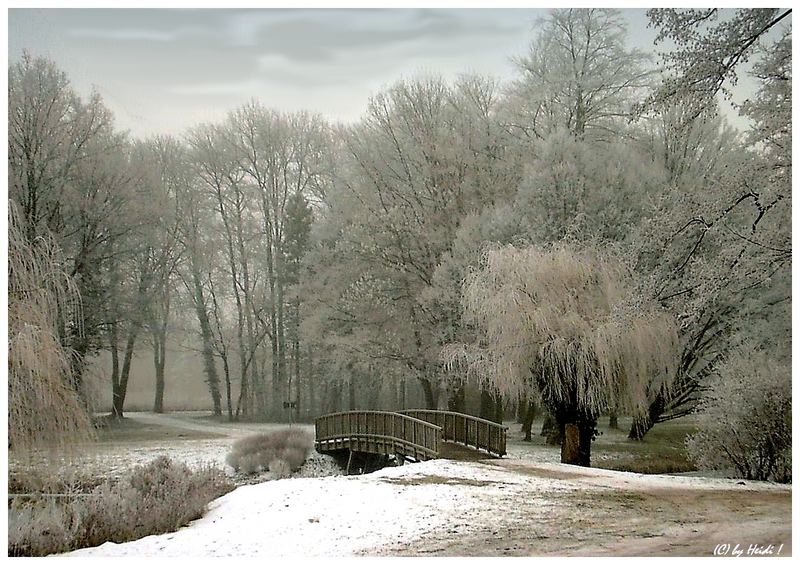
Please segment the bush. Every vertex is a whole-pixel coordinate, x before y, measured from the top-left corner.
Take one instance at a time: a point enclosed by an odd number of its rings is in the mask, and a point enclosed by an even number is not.
[[[791,482],[791,372],[788,367],[775,363],[762,352],[751,352],[747,354],[738,354],[720,367],[719,374],[711,383],[702,401],[697,424],[698,432],[686,439],[687,453],[701,469],[714,469],[731,470],[737,478]]]
[[[291,468],[289,464],[286,460],[282,459],[273,459],[269,464],[269,471],[277,478],[285,478],[289,476],[291,472]]]
[[[219,469],[206,467],[193,471],[181,463],[175,463],[165,457],[159,457],[147,465],[136,467],[129,478],[115,483],[107,481],[93,489],[90,494],[63,498],[46,497],[31,500],[15,499],[9,508],[9,556],[38,556],[99,545],[107,541],[119,543],[136,539],[149,535],[173,531],[202,515],[210,501],[232,490],[233,486]]]
[[[278,478],[283,478],[300,469],[313,447],[313,437],[305,431],[297,429],[284,429],[273,433],[252,435],[242,439],[233,444],[231,451],[225,461],[238,472],[249,475],[268,470]]]
[[[8,556],[41,556],[64,551],[73,548],[73,541],[79,536],[77,523],[73,506],[69,504],[62,504],[52,499],[45,501],[28,501],[14,498],[8,509]]]
[[[10,494],[19,494],[42,493],[52,494],[57,493],[89,493],[108,479],[101,476],[81,474],[73,468],[61,468],[50,465],[46,459],[43,465],[27,465],[10,468],[8,478],[8,490]]]

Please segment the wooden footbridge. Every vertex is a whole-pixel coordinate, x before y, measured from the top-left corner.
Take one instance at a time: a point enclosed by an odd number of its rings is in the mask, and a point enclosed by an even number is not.
[[[499,457],[506,455],[506,439],[507,427],[491,421],[456,412],[433,410],[407,410],[400,412],[378,411],[354,411],[334,413],[321,416],[315,420],[315,447],[320,454],[345,451],[376,454],[397,455],[420,461],[442,457],[443,442],[458,444]]]

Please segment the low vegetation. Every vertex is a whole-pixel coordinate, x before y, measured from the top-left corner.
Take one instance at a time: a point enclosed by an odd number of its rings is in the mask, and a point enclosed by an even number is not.
[[[8,556],[40,556],[100,545],[108,541],[119,543],[134,540],[149,535],[171,532],[202,516],[209,502],[234,488],[222,471],[214,467],[205,467],[195,470],[162,456],[146,465],[136,467],[128,478],[121,480],[104,480],[99,484],[88,478],[73,477],[69,481],[59,477],[47,477],[34,473],[29,476],[17,475],[10,477],[9,484],[12,500],[9,506]]]
[[[313,437],[307,432],[297,429],[284,429],[272,433],[252,435],[237,441],[226,458],[226,462],[238,472],[248,475],[269,470],[276,478],[285,478],[292,472],[299,470],[305,461],[313,447]]]
[[[781,482],[791,482],[792,419],[791,414],[791,371],[788,366],[779,364],[760,351],[734,356],[722,366],[718,378],[712,380],[703,400],[698,418],[698,432],[687,439],[687,452],[701,469],[718,469],[729,470],[731,475],[740,478]]]

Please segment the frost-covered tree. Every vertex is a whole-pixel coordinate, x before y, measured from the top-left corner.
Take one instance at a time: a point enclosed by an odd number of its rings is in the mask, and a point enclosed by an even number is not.
[[[75,92],[67,77],[52,61],[25,53],[20,60],[9,67],[8,101],[9,105],[8,168],[9,196],[17,205],[30,242],[40,235],[51,236],[64,255],[68,271],[83,299],[81,334],[66,332],[60,336],[63,345],[71,350],[71,369],[74,383],[80,388],[85,358],[101,348],[108,294],[104,278],[114,245],[120,248],[137,220],[130,205],[134,199],[130,172],[127,167],[125,136],[113,131],[113,118],[96,93],[84,101]]]
[[[522,131],[529,137],[544,138],[557,129],[565,129],[575,136],[611,138],[624,122],[632,107],[649,83],[652,70],[648,68],[648,55],[636,49],[630,49],[626,44],[626,25],[619,11],[608,9],[559,9],[550,11],[547,17],[538,22],[538,34],[531,44],[528,54],[515,60],[522,75],[512,86],[508,103],[510,123],[514,131]]]
[[[668,185],[683,187],[694,187],[701,183],[706,184],[725,172],[725,168],[736,164],[742,155],[741,136],[721,115],[718,104],[708,104],[698,112],[693,100],[676,97],[665,101],[640,118],[632,134],[640,143],[644,152],[649,158],[646,165],[650,168],[661,168],[666,172]]]
[[[291,346],[287,342],[287,330],[292,314],[287,306],[292,258],[287,257],[287,225],[290,221],[290,205],[296,198],[318,192],[325,183],[327,163],[325,157],[329,136],[328,126],[320,116],[305,112],[283,113],[266,108],[254,100],[230,113],[225,124],[226,133],[243,176],[241,182],[252,189],[251,193],[259,217],[266,295],[263,306],[263,322],[257,319],[253,323],[261,326],[269,339],[271,347],[272,405],[273,419],[283,414],[282,403],[289,398],[289,361],[287,357]]]
[[[687,439],[687,452],[700,468],[730,471],[737,478],[791,482],[792,419],[791,414],[791,370],[788,365],[774,359],[772,354],[745,346],[719,367],[717,374],[711,379],[699,407],[697,419],[697,432]]]
[[[258,301],[256,297],[262,284],[254,269],[257,253],[259,225],[256,209],[257,196],[244,180],[245,174],[239,163],[239,156],[231,139],[231,132],[223,125],[204,124],[192,130],[187,137],[195,167],[198,188],[213,201],[215,210],[215,223],[212,229],[219,232],[224,266],[217,272],[217,296],[221,310],[235,312],[235,342],[238,365],[240,392],[234,416],[251,416],[255,410],[262,414],[266,410],[265,384],[257,366],[258,347],[267,335],[257,325]],[[223,301],[223,295],[229,299],[227,303]]]
[[[175,143],[172,147],[170,163],[171,178],[174,185],[176,206],[178,214],[176,229],[176,243],[184,260],[178,265],[178,277],[186,291],[185,295],[194,310],[200,339],[205,381],[208,386],[213,408],[213,415],[222,415],[222,396],[220,378],[215,359],[216,354],[210,288],[209,271],[213,260],[204,250],[211,248],[213,240],[209,226],[213,224],[214,204],[208,194],[200,189],[196,182],[196,174],[188,146],[182,143]],[[229,393],[226,398],[229,418],[234,416]],[[230,391],[230,383],[228,378],[226,392]]]
[[[444,405],[445,375],[438,355],[441,345],[453,340],[452,328],[459,311],[445,307],[432,296],[434,271],[450,247],[462,218],[511,195],[518,179],[517,162],[495,117],[499,93],[495,82],[467,75],[451,86],[439,78],[424,78],[400,82],[371,99],[367,114],[359,125],[340,132],[342,162],[319,229],[328,231],[328,240],[318,249],[326,254],[319,264],[330,263],[330,282],[319,297],[325,299],[324,309],[338,322],[341,347],[348,348],[368,366],[371,359],[388,360],[410,372],[423,388],[428,407]]]
[[[683,347],[681,367],[669,396],[655,396],[643,417],[635,421],[630,437],[641,438],[654,423],[691,413],[700,397],[703,381],[730,351],[733,336],[756,325],[752,322],[770,311],[776,341],[784,341],[789,318],[784,315],[784,305],[790,299],[791,241],[791,158],[784,148],[790,147],[791,117],[786,108],[791,102],[789,40],[787,33],[769,35],[767,31],[786,21],[787,12],[771,10],[741,10],[722,18],[716,11],[690,11],[656,10],[650,15],[665,37],[673,39],[678,47],[667,59],[674,74],[659,92],[656,103],[685,101],[697,109],[697,117],[717,102],[712,98],[748,56],[761,55],[754,69],[764,77],[757,97],[743,106],[745,112],[752,110],[757,126],[747,134],[753,143],[747,150],[732,150],[713,174],[675,183],[658,203],[658,210],[641,228],[635,239],[636,268],[649,290],[644,290],[675,314],[680,322]],[[759,53],[759,41],[767,46]]]
[[[607,242],[619,242],[625,239],[644,217],[651,212],[653,200],[665,189],[667,181],[662,168],[648,160],[647,156],[629,143],[617,142],[593,142],[575,138],[563,130],[553,132],[544,140],[534,142],[531,147],[531,155],[526,161],[524,176],[514,200],[514,212],[524,234],[532,242],[549,243],[567,238],[580,241],[593,240]]]
[[[562,462],[588,466],[598,415],[610,409],[637,409],[646,403],[652,388],[666,389],[677,368],[677,330],[673,319],[649,302],[632,298],[623,270],[611,260],[590,251],[575,251],[563,245],[547,249],[506,246],[487,252],[483,267],[466,278],[463,295],[464,320],[477,328],[478,341],[472,344],[446,348],[445,355],[453,364],[464,366],[480,378],[489,380],[503,392],[536,394],[567,432],[562,447]]]
[[[145,321],[149,332],[153,355],[155,379],[154,412],[159,413],[164,411],[165,375],[168,330],[170,323],[177,279],[177,266],[181,259],[178,234],[181,218],[177,200],[181,185],[185,183],[185,164],[181,162],[183,149],[177,140],[168,136],[160,136],[146,141],[138,151],[137,167],[148,171],[148,200],[152,203],[153,211],[147,227],[147,243],[151,257],[152,281],[145,306]]]
[[[652,25],[658,29],[657,42],[671,41],[675,47],[663,54],[663,62],[671,74],[653,95],[651,101],[658,101],[675,97],[692,97],[702,102],[712,103],[717,94],[723,92],[730,97],[731,87],[736,84],[740,65],[747,62],[758,50],[769,33],[783,22],[790,21],[791,9],[772,8],[725,10],[713,9],[650,9],[648,15]],[[696,105],[697,111],[701,111],[702,103]]]

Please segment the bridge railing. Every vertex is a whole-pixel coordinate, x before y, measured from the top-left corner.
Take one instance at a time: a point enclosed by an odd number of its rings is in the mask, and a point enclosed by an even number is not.
[[[417,458],[438,458],[442,436],[442,428],[434,423],[396,412],[378,411],[350,411],[328,414],[315,419],[316,446],[318,450],[327,451],[347,448],[356,451],[363,451],[388,454],[399,453]]]
[[[403,414],[440,426],[443,431],[443,439],[484,450],[495,455],[502,456],[506,454],[506,447],[507,427],[495,422],[469,415],[456,412],[436,410],[418,410],[403,410]]]

